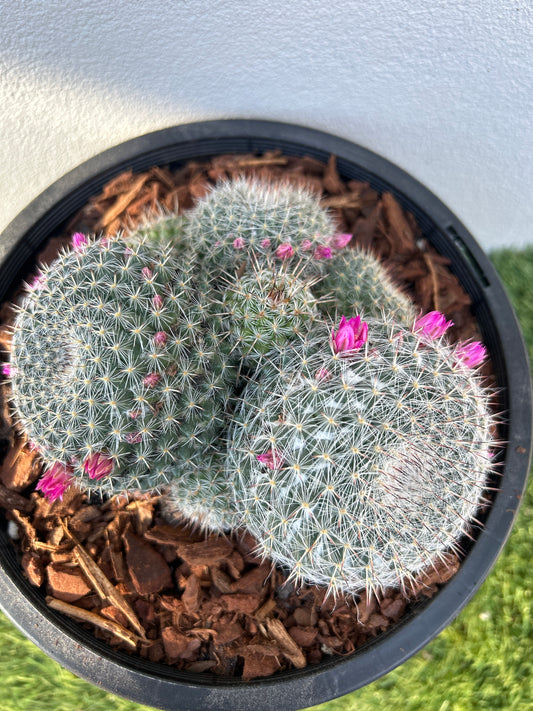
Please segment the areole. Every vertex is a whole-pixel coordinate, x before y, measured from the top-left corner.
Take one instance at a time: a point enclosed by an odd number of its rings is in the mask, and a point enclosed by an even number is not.
[[[451,259],[451,268],[470,296],[484,341],[490,353],[506,419],[502,439],[507,442],[502,458],[502,478],[479,535],[470,548],[457,574],[431,599],[418,605],[395,626],[347,658],[333,658],[306,669],[283,672],[266,679],[243,683],[206,674],[195,675],[112,650],[78,625],[46,606],[44,594],[25,579],[6,531],[6,520],[0,519],[0,570],[1,608],[21,631],[46,653],[72,672],[111,692],[160,709],[300,709],[341,696],[380,677],[413,655],[449,624],[475,593],[492,567],[511,530],[528,474],[531,445],[531,389],[528,361],[517,321],[493,266],[467,230],[435,196],[399,168],[363,148],[336,137],[299,126],[263,121],[227,120],[177,126],[134,139],[102,153],[60,179],[34,201],[7,227],[0,240],[1,270],[0,301],[4,300],[24,274],[36,250],[108,181],[126,169],[142,170],[158,164],[176,167],[191,159],[226,153],[259,152],[278,148],[288,155],[309,155],[326,162],[330,154],[336,154],[339,172],[345,179],[366,180],[378,192],[390,191],[417,220],[425,236],[438,252]]]

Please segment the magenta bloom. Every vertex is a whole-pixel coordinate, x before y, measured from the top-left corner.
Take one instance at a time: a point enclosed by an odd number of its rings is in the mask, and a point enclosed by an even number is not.
[[[416,320],[413,326],[413,331],[418,334],[431,340],[434,340],[439,338],[445,333],[447,329],[453,325],[453,321],[447,321],[444,315],[438,311],[432,311]]]
[[[283,464],[283,457],[278,451],[274,449],[270,449],[265,453],[257,456],[257,460],[266,465],[270,469],[275,470],[281,468]]]
[[[368,333],[368,323],[362,322],[360,316],[346,320],[345,316],[342,316],[337,332],[332,329],[332,339],[333,349],[335,353],[348,352],[354,351],[360,348],[367,341]]]
[[[142,436],[140,432],[134,432],[126,435],[126,441],[131,444],[133,444],[140,443],[142,440]]]
[[[148,267],[144,267],[141,273],[144,279],[146,280],[150,280],[153,278],[153,274],[152,270]]]
[[[319,245],[315,250],[313,254],[313,258],[318,260],[325,259],[329,259],[333,256],[332,250],[329,246]]]
[[[299,247],[300,251],[307,251],[311,250],[312,246],[312,242],[308,239],[305,239],[301,242]]]
[[[281,243],[278,247],[275,253],[278,258],[285,259],[291,258],[294,254],[294,249],[291,244],[287,243]]]
[[[159,332],[156,332],[153,338],[154,344],[158,347],[162,347],[166,344],[168,339],[168,335],[166,332],[162,331],[157,331]]]
[[[88,237],[82,233],[78,232],[72,235],[72,246],[74,250],[79,253],[83,252],[88,243]]]
[[[92,479],[99,480],[109,475],[113,469],[114,463],[112,458],[100,452],[93,452],[83,461],[83,471]]]
[[[487,353],[486,349],[480,341],[474,341],[476,342],[464,343],[459,343],[456,347],[453,353],[453,358],[456,365],[461,365],[470,368],[474,368],[481,364],[485,358]]]
[[[163,306],[164,301],[162,296],[158,294],[156,294],[152,299],[152,304],[155,311],[159,311]]]
[[[46,277],[44,273],[38,271],[38,274],[34,276],[33,280],[29,283],[28,288],[34,291],[39,290],[44,287],[46,281]]]
[[[347,245],[351,240],[353,235],[348,233],[338,233],[331,238],[330,245],[333,249],[341,249],[347,246]]]
[[[261,247],[266,249],[266,248],[270,247],[271,243],[270,239],[266,238],[261,241]]]
[[[152,388],[156,386],[162,376],[158,373],[150,373],[143,378],[143,385],[148,388]]]
[[[6,363],[2,365],[2,374],[8,378],[12,376],[14,371],[13,367],[8,363]]]
[[[58,499],[62,500],[65,492],[73,483],[74,479],[71,475],[72,470],[63,464],[56,462],[44,473],[36,487],[36,488],[41,491],[46,498],[52,502]]]
[[[245,246],[245,242],[243,238],[242,237],[238,237],[234,239],[233,243],[233,247],[238,250],[243,249]]]

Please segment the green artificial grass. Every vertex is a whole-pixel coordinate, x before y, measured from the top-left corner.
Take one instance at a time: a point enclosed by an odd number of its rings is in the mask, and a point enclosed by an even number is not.
[[[385,708],[394,711],[526,711],[533,708],[533,567],[530,563],[533,545],[533,478],[531,480],[514,529],[502,555],[475,597],[454,622],[423,650],[400,667],[368,686],[339,699],[314,707],[314,711],[374,711]],[[149,708],[120,699],[78,679],[43,654],[0,614],[0,677],[2,684],[1,711],[145,711]],[[528,298],[533,282],[533,247],[521,251],[501,250],[490,255],[505,284],[522,326],[530,357],[533,361],[533,299]]]

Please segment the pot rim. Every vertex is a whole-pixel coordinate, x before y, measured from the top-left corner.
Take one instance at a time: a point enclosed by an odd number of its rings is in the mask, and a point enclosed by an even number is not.
[[[225,153],[263,151],[280,147],[284,153],[313,156],[323,160],[335,154],[340,175],[362,174],[378,192],[391,191],[403,207],[414,214],[426,237],[440,253],[452,259],[452,269],[472,298],[472,305],[494,365],[507,416],[501,485],[490,507],[484,525],[453,578],[431,599],[417,605],[391,629],[357,650],[353,655],[257,680],[221,679],[213,675],[188,673],[115,651],[73,622],[45,606],[44,595],[24,578],[7,535],[0,531],[0,608],[33,643],[71,672],[115,694],[162,709],[255,709],[300,709],[338,697],[374,681],[415,654],[451,622],[473,596],[493,566],[511,530],[527,480],[531,454],[531,382],[527,353],[517,320],[494,267],[466,228],[434,194],[396,165],[357,144],[317,130],[291,124],[249,119],[226,119],[180,125],[152,132],[108,149],[63,176],[29,204],[7,227],[0,238],[0,262],[7,277],[0,289],[0,301],[5,299],[10,286],[18,282],[35,249],[109,180],[128,168],[136,170]]]

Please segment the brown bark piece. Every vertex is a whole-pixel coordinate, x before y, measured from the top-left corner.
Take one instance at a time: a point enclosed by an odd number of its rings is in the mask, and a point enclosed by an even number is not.
[[[22,557],[21,564],[25,574],[29,581],[34,585],[38,587],[42,585],[45,579],[44,566],[40,556],[29,552],[25,552]]]
[[[162,555],[142,539],[128,530],[124,535],[124,539],[126,550],[126,561],[133,585],[138,594],[143,595],[157,593],[166,588],[171,587],[172,583],[171,572]]]
[[[259,607],[261,603],[261,596],[258,594],[251,594],[235,593],[233,594],[225,594],[220,597],[226,607],[226,609],[230,611],[241,612],[252,616]]]
[[[266,677],[270,676],[280,669],[281,665],[275,656],[267,656],[260,653],[253,652],[245,655],[242,677],[244,681],[250,680],[254,678]]]
[[[161,634],[166,654],[170,664],[174,663],[180,659],[189,660],[194,658],[201,645],[201,640],[189,637],[179,632],[172,627],[167,627],[162,630]]]
[[[217,565],[221,560],[230,556],[233,551],[233,546],[227,539],[223,538],[210,537],[202,541],[191,543],[178,543],[178,550],[179,556],[185,560],[190,565]]]
[[[46,569],[48,581],[49,591],[52,596],[65,602],[73,602],[90,593],[91,589],[85,580],[81,571],[76,568],[66,568],[54,563],[50,563]]]
[[[0,480],[3,485],[14,491],[21,491],[38,478],[41,472],[42,466],[38,453],[27,448],[26,439],[17,438],[4,459],[0,467]]]

